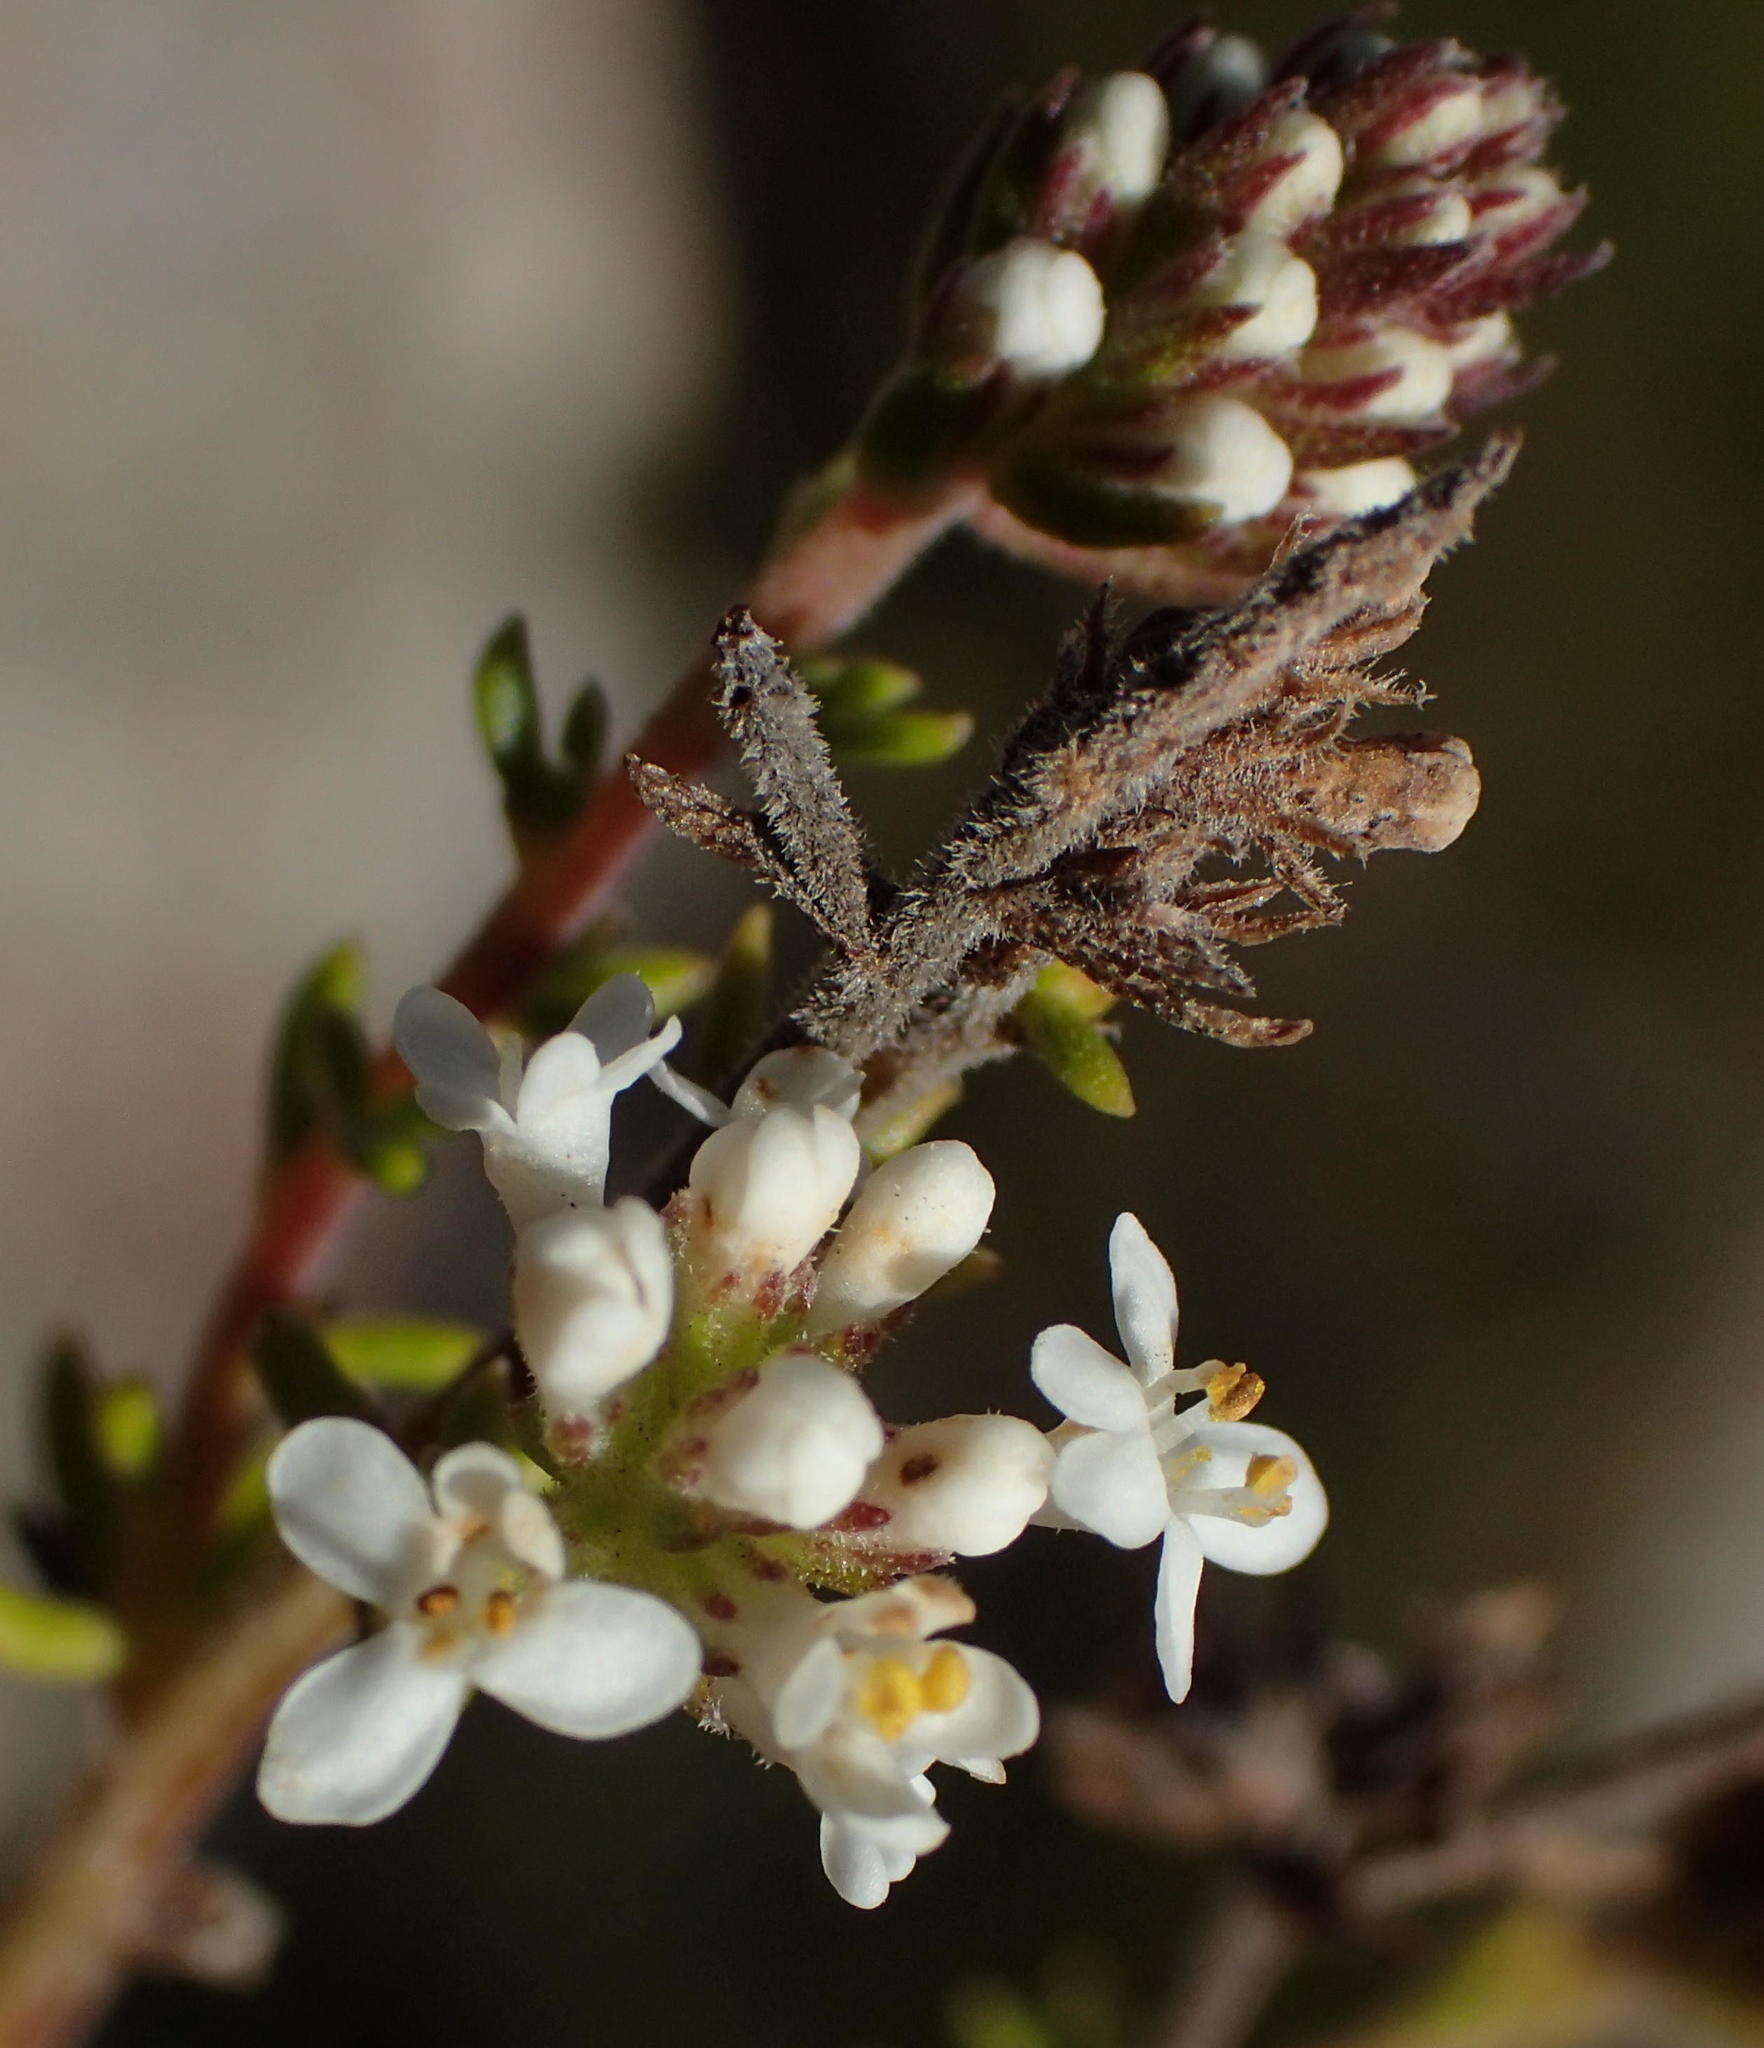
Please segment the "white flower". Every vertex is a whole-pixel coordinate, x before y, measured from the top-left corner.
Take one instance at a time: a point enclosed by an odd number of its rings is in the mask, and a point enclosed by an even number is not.
[[[1294,461],[1285,441],[1254,408],[1233,397],[1206,394],[1189,399],[1171,410],[1168,425],[1174,436],[1169,462],[1151,481],[1161,493],[1181,501],[1217,505],[1222,522],[1232,523],[1264,516],[1278,505],[1288,490]]]
[[[926,1576],[831,1605],[781,1607],[784,1619],[740,1683],[726,1688],[731,1715],[762,1751],[789,1765],[822,1815],[822,1859],[829,1879],[849,1904],[872,1909],[947,1832],[925,1773],[934,1762],[950,1763],[987,1783],[1003,1781],[1002,1759],[1030,1748],[1039,1731],[1039,1710],[1029,1686],[1005,1660],[983,1650],[928,1639],[973,1620],[973,1604],[951,1580]]]
[[[1037,1388],[1070,1419],[1059,1431],[1050,1498],[1056,1511],[1124,1548],[1141,1547],[1163,1534],[1163,1551],[1156,1597],[1157,1648],[1169,1695],[1180,1702],[1191,1685],[1194,1608],[1203,1561],[1256,1575],[1284,1571],[1310,1554],[1328,1522],[1326,1497],[1310,1461],[1294,1440],[1278,1431],[1239,1419],[1261,1394],[1261,1382],[1242,1368],[1214,1363],[1189,1372],[1173,1369],[1178,1297],[1169,1267],[1134,1216],[1123,1214],[1111,1233],[1110,1254],[1116,1321],[1129,1366],[1073,1325],[1055,1326],[1036,1338],[1031,1369]],[[1204,1389],[1206,1397],[1179,1412],[1177,1396]]]
[[[1082,254],[1030,237],[1019,237],[997,250],[974,259],[959,276],[952,313],[977,354],[998,361],[1022,380],[1052,381],[1090,361],[1102,339],[1107,317],[1103,289],[1096,274]]]
[[[606,983],[580,1010],[567,1030],[537,1047],[523,1071],[519,1053],[512,1046],[502,1051],[466,1007],[434,987],[413,988],[399,1003],[394,1022],[394,1041],[415,1079],[417,1103],[435,1122],[455,1131],[477,1131],[482,1138],[486,1170],[517,1228],[549,1213],[601,1201],[608,1162],[613,1098],[640,1078],[655,1073],[681,1034],[679,1021],[671,1018],[651,1035],[653,1001],[639,977],[623,974]]]
[[[1055,1453],[1040,1430],[1018,1417],[995,1414],[950,1416],[897,1431],[857,1492],[857,1499],[869,1513],[849,1542],[903,1554],[990,1555],[1012,1544],[1045,1502]]]
[[[628,1196],[609,1208],[570,1209],[528,1224],[517,1233],[512,1284],[514,1323],[523,1353],[549,1409],[560,1415],[589,1415],[602,1398],[651,1362],[668,1335],[673,1307],[673,1268],[666,1226],[643,1201]]]
[[[816,1528],[847,1508],[883,1446],[883,1428],[870,1402],[853,1375],[812,1350],[790,1348],[762,1363],[754,1381],[702,1426],[682,1482],[688,1490],[733,1511],[802,1530]]]
[[[1228,243],[1219,261],[1193,292],[1190,303],[1213,308],[1235,307],[1250,309],[1246,318],[1213,344],[1211,352],[1219,361],[1280,357],[1299,349],[1310,340],[1318,322],[1318,290],[1315,272],[1275,234],[1248,233]]]
[[[1292,109],[1277,118],[1258,151],[1258,161],[1282,164],[1273,181],[1254,202],[1244,225],[1261,233],[1287,236],[1303,224],[1331,210],[1344,175],[1345,159],[1340,138],[1328,123],[1313,113]]]
[[[1062,145],[1079,149],[1085,186],[1123,210],[1136,208],[1157,188],[1169,152],[1171,112],[1162,87],[1148,74],[1128,71],[1106,75],[1083,87],[1074,97],[1062,123]]]
[[[328,1418],[303,1424],[284,1439],[268,1463],[268,1485],[283,1540],[303,1564],[347,1595],[385,1610],[387,1627],[307,1671],[284,1696],[271,1725],[257,1786],[265,1807],[287,1821],[367,1824],[401,1807],[430,1775],[472,1690],[484,1691],[549,1730],[584,1738],[613,1736],[649,1724],[683,1702],[700,1674],[699,1640],[683,1617],[658,1598],[620,1586],[564,1580],[564,1544],[546,1507],[525,1486],[515,1459],[487,1444],[464,1445],[440,1459],[428,1486],[387,1435],[358,1420]]]
[[[701,1279],[711,1283],[735,1275],[750,1284],[801,1265],[834,1223],[858,1173],[862,1151],[849,1118],[819,1101],[806,1108],[784,1105],[757,1115],[741,1114],[705,1139],[695,1155],[689,1173],[688,1256]]]
[[[971,1147],[959,1141],[941,1140],[912,1147],[883,1164],[868,1179],[819,1267],[807,1333],[817,1336],[857,1325],[872,1325],[921,1294],[974,1251],[990,1219],[995,1193],[993,1181]]]

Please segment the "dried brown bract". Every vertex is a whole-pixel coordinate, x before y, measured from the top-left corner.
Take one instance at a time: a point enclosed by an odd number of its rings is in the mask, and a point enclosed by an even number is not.
[[[1420,687],[1376,667],[1416,629],[1433,563],[1468,536],[1475,508],[1508,471],[1516,444],[1500,438],[1469,463],[1444,470],[1396,505],[1358,518],[1287,554],[1237,605],[1216,611],[1156,611],[1119,639],[1100,596],[1064,650],[1054,684],[1009,740],[992,781],[905,886],[896,890],[875,874],[812,719],[812,701],[779,647],[740,612],[726,620],[719,642],[720,706],[761,799],[748,811],[637,760],[631,766],[641,796],[676,833],[755,870],[816,922],[833,955],[795,1020],[807,1035],[870,1067],[873,1087],[907,1072],[921,1094],[1012,1045],[1008,1012],[1030,976],[1050,959],[1072,964],[1108,991],[1176,1024],[1242,1047],[1291,1044],[1310,1030],[1307,1021],[1256,1015],[1240,950],[1340,920],[1345,903],[1321,861],[1449,846],[1474,812],[1480,784],[1467,747],[1456,739],[1411,734],[1350,736],[1362,708],[1420,703]]]

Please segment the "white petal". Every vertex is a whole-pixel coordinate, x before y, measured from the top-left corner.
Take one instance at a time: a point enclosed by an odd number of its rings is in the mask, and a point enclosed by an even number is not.
[[[824,1811],[860,1816],[869,1821],[917,1816],[924,1810],[924,1795],[915,1782],[915,1768],[908,1765],[898,1747],[852,1717],[838,1717],[819,1741],[787,1755],[811,1800]]]
[[[543,1135],[567,1149],[568,1129],[577,1123],[584,1110],[603,1096],[602,1063],[591,1041],[568,1030],[543,1042],[532,1051],[518,1090],[515,1107],[516,1123],[537,1143]]]
[[[753,1117],[778,1107],[791,1107],[807,1112],[820,1104],[848,1121],[856,1114],[862,1079],[847,1061],[819,1046],[802,1045],[767,1054],[756,1063],[736,1094],[732,1108],[737,1117]]]
[[[663,1061],[651,1070],[648,1077],[656,1088],[689,1114],[712,1128],[719,1128],[730,1120],[730,1110],[712,1091],[688,1079]]]
[[[1142,1383],[1149,1384],[1173,1367],[1178,1315],[1178,1296],[1172,1271],[1136,1216],[1125,1212],[1115,1221],[1110,1240],[1111,1279],[1117,1328],[1130,1361],[1137,1370]]]
[[[1055,1505],[1082,1525],[1120,1547],[1137,1548],[1152,1541],[1164,1527],[1170,1515],[1168,1489],[1148,1433],[1114,1434],[1099,1432],[1071,1440],[1058,1450],[1050,1494]]]
[[[820,1838],[823,1869],[835,1889],[846,1902],[866,1911],[883,1904],[891,1884],[907,1876],[920,1856],[936,1849],[947,1836],[948,1827],[933,1811],[882,1821],[858,1821],[839,1815],[823,1815]]]
[[[783,1682],[771,1707],[773,1735],[781,1749],[799,1749],[818,1740],[831,1722],[841,1702],[845,1684],[845,1659],[836,1641],[825,1636],[810,1648]]]
[[[495,1531],[509,1552],[547,1578],[561,1579],[566,1564],[562,1538],[548,1509],[529,1489],[519,1462],[507,1453],[487,1443],[471,1443],[448,1452],[436,1464],[430,1481],[438,1506],[454,1523],[478,1521]]]
[[[507,1122],[500,1105],[500,1058],[495,1045],[477,1018],[457,1000],[430,986],[408,990],[396,1008],[393,1030],[395,1044],[416,1082],[416,1099],[424,1112],[443,1127],[458,1130],[483,1130]]]
[[[286,1821],[364,1825],[381,1819],[405,1803],[430,1775],[444,1750],[470,1689],[458,1663],[427,1661],[417,1653],[417,1632],[397,1624],[371,1639],[344,1650],[305,1673],[285,1694],[272,1720],[258,1777],[259,1798],[271,1813]]]
[[[610,1094],[620,1092],[659,1067],[681,1039],[684,1030],[678,1017],[665,1020],[654,1034],[606,1063],[602,1082]]]
[[[1292,1568],[1312,1552],[1328,1524],[1327,1496],[1308,1456],[1294,1439],[1277,1429],[1253,1422],[1199,1424],[1194,1432],[1195,1441],[1212,1451],[1211,1461],[1195,1476],[1195,1483],[1215,1488],[1241,1485],[1251,1455],[1291,1458],[1298,1470],[1289,1490],[1291,1511],[1258,1527],[1220,1516],[1196,1515],[1189,1522],[1202,1552],[1211,1561],[1229,1569],[1254,1575],[1270,1575]]]
[[[326,1417],[302,1424],[281,1441],[269,1460],[265,1477],[283,1543],[312,1571],[348,1595],[387,1607],[397,1605],[435,1556],[440,1533],[428,1493],[414,1466],[384,1432],[354,1418]]]
[[[544,1728],[584,1739],[614,1736],[656,1722],[685,1700],[699,1677],[701,1654],[697,1634],[677,1610],[651,1595],[622,1586],[580,1581],[555,1586],[533,1600],[510,1635],[479,1655],[471,1675],[477,1686]]]
[[[1155,1596],[1155,1629],[1158,1658],[1170,1699],[1178,1703],[1185,1699],[1191,1686],[1194,1646],[1194,1615],[1204,1557],[1190,1522],[1178,1517],[1172,1520],[1164,1537]]]
[[[627,973],[614,976],[583,1003],[567,1028],[590,1041],[603,1065],[622,1055],[648,1036],[654,1019],[654,1001],[647,984],[637,974]]]
[[[1093,1429],[1121,1432],[1145,1428],[1148,1415],[1143,1391],[1131,1370],[1085,1332],[1072,1325],[1056,1325],[1040,1332],[1033,1343],[1030,1372],[1037,1389],[1070,1419]]]
[[[922,1715],[910,1731],[909,1740],[916,1745],[922,1741],[936,1758],[953,1764],[965,1758],[993,1760],[1022,1753],[1035,1743],[1040,1729],[1039,1707],[1034,1692],[1018,1672],[1004,1659],[991,1652],[962,1645],[958,1647],[969,1676],[968,1692],[960,1705],[947,1713]]]
[[[855,1643],[878,1636],[920,1639],[973,1622],[976,1612],[973,1601],[952,1578],[941,1574],[926,1574],[902,1580],[882,1589],[838,1602],[825,1610],[826,1624],[842,1642]]]

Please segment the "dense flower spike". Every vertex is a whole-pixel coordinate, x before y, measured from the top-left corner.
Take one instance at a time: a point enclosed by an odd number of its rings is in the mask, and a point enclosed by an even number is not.
[[[958,187],[931,244],[915,341],[868,423],[863,457],[884,487],[910,489],[955,472],[985,479],[998,538],[1023,529],[1092,551],[1177,543],[1218,574],[1262,568],[1295,516],[1332,519],[1394,501],[1415,481],[1407,458],[1448,438],[1467,416],[1518,392],[1548,365],[1526,366],[1511,313],[1595,269],[1606,252],[1556,253],[1584,203],[1538,161],[1560,113],[1550,89],[1514,58],[1481,59],[1449,40],[1398,45],[1360,14],[1313,36],[1272,65],[1249,40],[1199,24],[1173,35],[1140,70],[1087,79],[1070,69],[1005,118]]]
[[[579,1738],[616,1736],[659,1719],[684,1701],[697,1675],[700,1648],[689,1624],[665,1602],[623,1586],[564,1580],[564,1543],[545,1505],[527,1490],[517,1461],[486,1443],[462,1446],[440,1459],[429,1487],[386,1436],[358,1420],[329,1418],[304,1424],[283,1441],[269,1463],[268,1484],[283,1539],[303,1563],[343,1592],[386,1613],[385,1629],[314,1667],[285,1695],[272,1724],[259,1777],[259,1792],[268,1809],[286,1820],[366,1824],[403,1805],[430,1775],[472,1690],[483,1690],[546,1728]]]
[[[1261,1398],[1262,1381],[1244,1368],[1215,1361],[1187,1371],[1173,1366],[1178,1297],[1170,1268],[1133,1215],[1123,1214],[1111,1233],[1110,1257],[1117,1328],[1129,1362],[1125,1364],[1074,1325],[1054,1326],[1036,1338],[1031,1371],[1037,1387],[1069,1419],[1057,1432],[1050,1521],[1087,1528],[1128,1549],[1164,1538],[1155,1605],[1157,1646],[1167,1690],[1175,1702],[1186,1697],[1192,1677],[1194,1608],[1204,1561],[1256,1575],[1284,1571],[1307,1557],[1327,1526],[1327,1499],[1308,1458],[1293,1438],[1243,1419]],[[1187,1393],[1203,1397],[1184,1409],[1176,1404]]]

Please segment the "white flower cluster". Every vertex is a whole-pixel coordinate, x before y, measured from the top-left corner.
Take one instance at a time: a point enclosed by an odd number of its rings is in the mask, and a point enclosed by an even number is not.
[[[1194,1589],[1203,1557],[1246,1571],[1278,1570],[1306,1553],[1324,1525],[1322,1492],[1296,1444],[1239,1419],[1261,1387],[1240,1368],[1173,1369],[1175,1294],[1168,1270],[1132,1218],[1122,1217],[1112,1245],[1118,1318],[1131,1369],[1067,1326],[1043,1333],[1033,1354],[1035,1383],[1071,1418],[1050,1435],[1012,1415],[962,1415],[891,1430],[876,1414],[858,1376],[889,1321],[972,1253],[992,1214],[993,1182],[967,1144],[924,1142],[867,1171],[853,1124],[859,1079],[842,1060],[810,1046],[764,1057],[727,1107],[664,1066],[678,1026],[655,1031],[647,992],[630,976],[608,986],[521,1070],[461,1007],[432,989],[407,996],[395,1032],[426,1112],[447,1127],[475,1131],[514,1227],[514,1330],[540,1396],[531,1461],[481,1442],[446,1451],[425,1480],[386,1434],[356,1419],[318,1419],[294,1430],[270,1460],[270,1490],[285,1542],[320,1577],[385,1614],[385,1626],[298,1680],[275,1714],[259,1779],[265,1805],[287,1820],[368,1823],[392,1811],[424,1783],[473,1689],[565,1735],[600,1738],[647,1725],[687,1702],[793,1772],[821,1816],[823,1865],[844,1898],[870,1908],[946,1834],[927,1772],[942,1762],[991,1783],[1038,1735],[1039,1710],[1028,1684],[996,1654],[946,1639],[976,1612],[944,1566],[1004,1549],[1031,1523],[1087,1527],[1122,1545],[1165,1537],[1157,1630],[1172,1697],[1186,1691]],[[635,1198],[604,1202],[613,1098],[643,1075],[715,1127],[695,1152],[685,1190],[662,1212]]]

